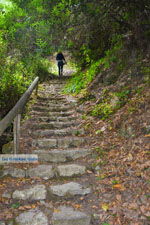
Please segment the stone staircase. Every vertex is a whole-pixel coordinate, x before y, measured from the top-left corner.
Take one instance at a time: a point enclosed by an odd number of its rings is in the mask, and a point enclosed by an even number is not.
[[[81,126],[81,117],[77,111],[77,104],[74,98],[61,94],[61,90],[66,81],[60,80],[52,80],[49,85],[47,82],[40,91],[36,102],[32,107],[30,114],[29,119],[25,121],[22,131],[22,153],[30,153],[37,154],[39,158],[39,162],[38,165],[31,164],[23,167],[13,166],[4,166],[3,174],[3,178],[10,176],[16,179],[24,179],[22,186],[17,189],[16,186],[11,188],[3,193],[3,197],[10,199],[14,202],[19,201],[21,205],[28,203],[38,203],[36,208],[28,210],[17,215],[12,222],[13,225],[90,225],[95,224],[92,219],[91,210],[85,201],[83,209],[74,208],[73,205],[78,203],[82,203],[83,197],[81,196],[92,197],[93,195],[92,184],[90,184],[89,179],[91,175],[87,173],[87,168],[90,166],[86,164],[86,158],[91,156],[91,151],[89,145],[89,139],[85,137],[84,130]]]

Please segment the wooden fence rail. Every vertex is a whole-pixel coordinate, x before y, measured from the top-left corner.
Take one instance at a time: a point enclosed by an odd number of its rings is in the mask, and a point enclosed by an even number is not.
[[[14,120],[14,154],[16,154],[17,153],[19,149],[19,145],[20,129],[20,124],[21,114],[23,110],[23,109],[32,93],[35,88],[36,88],[36,93],[38,89],[38,85],[39,77],[36,77],[27,90],[22,96],[13,108],[9,112],[0,122],[0,137],[7,128],[13,121]]]

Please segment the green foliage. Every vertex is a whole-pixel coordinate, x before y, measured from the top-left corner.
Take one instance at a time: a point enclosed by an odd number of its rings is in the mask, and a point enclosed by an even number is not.
[[[106,156],[107,152],[106,150],[99,147],[95,147],[95,149],[94,149],[97,154],[100,158],[104,158],[102,157]]]
[[[106,103],[102,103],[95,105],[92,111],[91,110],[91,115],[94,116],[101,118],[103,120],[104,120],[110,116],[113,112],[113,108],[110,104]]]
[[[79,72],[75,74],[65,88],[65,92],[74,93],[79,93],[84,90],[99,72],[107,70],[112,65],[116,64],[116,75],[108,79],[106,83],[111,84],[118,79],[119,75],[126,66],[126,62],[123,55],[123,49],[127,41],[131,48],[133,42],[141,47],[141,40],[146,44],[148,39],[147,27],[149,15],[148,14],[149,0],[142,0],[144,1],[137,0],[135,4],[133,1],[126,1],[101,0],[100,3],[96,0],[91,1],[71,0],[67,1],[63,0],[58,1],[40,0],[12,0],[10,4],[0,4],[0,80],[1,86],[0,97],[1,101],[0,103],[1,107],[5,105],[2,111],[7,111],[7,105],[4,101],[5,92],[16,101],[30,81],[38,74],[42,80],[49,76],[47,71],[50,66],[47,61],[40,59],[49,55],[60,48],[71,51],[77,65]],[[93,113],[97,116],[101,111],[104,118],[111,114],[111,109],[105,101],[102,106],[97,106]],[[142,72],[144,73],[145,81],[149,83],[149,69],[143,66]],[[121,102],[125,101],[122,96]],[[16,94],[11,95],[14,91]]]
[[[65,93],[74,93],[72,94],[76,93],[76,94],[80,92],[81,90],[81,89],[85,88],[85,83],[83,77],[85,77],[85,74],[81,72],[80,73],[78,72],[73,75],[75,76],[73,76],[65,87],[64,90]]]
[[[16,209],[20,207],[20,203],[18,202],[13,204],[12,203],[11,208]]]
[[[150,86],[150,66],[148,65],[144,65],[146,66],[142,66],[142,73],[144,74],[144,78],[145,82],[149,84]]]
[[[131,91],[127,89],[125,89],[120,92],[115,93],[115,94],[119,99],[118,103],[117,104],[116,108],[119,108],[123,106],[127,101],[129,97]]]
[[[100,70],[100,66],[101,60],[98,61],[93,63],[92,63],[90,67],[88,68],[86,72],[76,72],[74,75],[69,81],[64,90],[65,93],[72,93],[77,94],[83,89],[87,87],[87,86],[94,78],[98,73]]]
[[[105,89],[104,89],[101,95],[101,101],[100,103],[95,105],[91,111],[91,115],[94,116],[95,116],[103,120],[107,119],[111,115],[117,110],[121,108],[121,107],[125,105],[128,100],[130,94],[130,90],[126,88],[125,87],[122,91],[118,92],[116,92],[112,93],[107,91],[109,90]],[[117,96],[118,98],[116,99],[113,97]]]

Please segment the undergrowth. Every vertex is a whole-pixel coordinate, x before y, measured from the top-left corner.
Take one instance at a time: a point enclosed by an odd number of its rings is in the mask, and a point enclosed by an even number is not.
[[[120,50],[122,47],[122,36],[120,35],[114,35],[114,37],[112,40],[112,48],[108,50],[105,52],[105,56],[102,58],[101,58],[94,62],[92,61],[89,67],[84,71],[80,68],[78,70],[69,81],[65,87],[64,92],[66,93],[79,94],[83,88],[84,89],[88,87],[88,86],[99,73],[106,70],[111,67],[112,63],[117,63],[117,67],[120,70],[124,68],[122,60],[119,57]]]

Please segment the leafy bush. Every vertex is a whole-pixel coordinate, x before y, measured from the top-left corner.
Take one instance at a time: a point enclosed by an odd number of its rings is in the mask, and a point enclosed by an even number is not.
[[[103,120],[104,120],[110,116],[113,112],[114,111],[112,106],[108,103],[102,103],[95,105],[92,111],[91,110],[91,115],[94,116],[101,118]]]
[[[65,87],[64,92],[67,93],[73,93],[77,94],[83,89],[87,87],[87,86],[94,78],[98,73],[100,70],[100,66],[101,60],[100,60],[98,61],[97,61],[91,64],[91,66],[84,72],[76,72],[74,75],[69,81]]]

